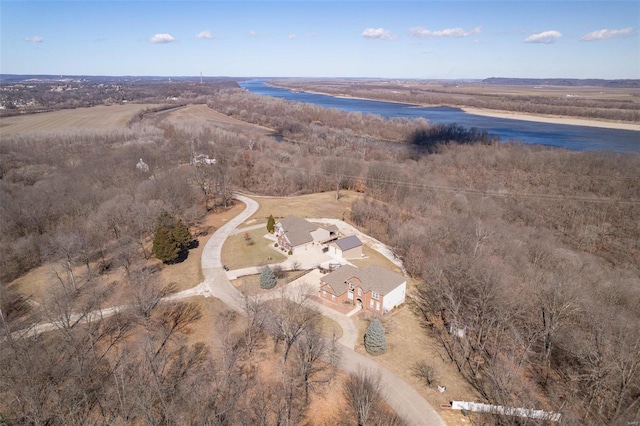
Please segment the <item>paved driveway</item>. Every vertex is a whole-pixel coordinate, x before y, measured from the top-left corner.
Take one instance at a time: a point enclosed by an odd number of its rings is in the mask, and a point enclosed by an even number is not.
[[[343,328],[343,334],[338,346],[341,356],[339,368],[347,372],[357,372],[360,368],[381,374],[381,381],[385,389],[385,398],[392,408],[410,425],[446,425],[429,403],[403,379],[374,361],[352,350],[359,337],[352,320],[334,310],[320,304],[314,303],[321,313],[338,322]],[[221,251],[223,243],[235,228],[251,216],[258,208],[258,203],[247,197],[237,195],[234,197],[248,206],[245,210],[222,227],[209,239],[202,252],[202,269],[206,284],[211,294],[235,310],[243,313],[244,301],[242,294],[233,286],[227,277],[221,263]],[[295,286],[292,286],[290,292],[295,292]]]

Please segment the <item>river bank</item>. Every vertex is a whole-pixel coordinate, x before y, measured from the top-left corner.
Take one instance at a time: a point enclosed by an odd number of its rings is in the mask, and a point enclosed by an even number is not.
[[[470,114],[496,118],[509,119],[557,124],[593,127],[624,130],[640,131],[640,123],[617,122],[597,120],[577,117],[553,116],[540,115],[498,110],[493,110],[470,107],[463,107],[462,110],[467,113]]]
[[[453,105],[440,105],[418,104],[393,100],[360,97],[343,94],[335,94],[311,90],[293,89],[288,87],[270,83],[266,83],[267,86],[298,92],[320,95],[330,96],[335,98],[385,102],[426,108],[444,106],[455,108],[459,108],[466,113],[480,116],[496,118],[565,125],[593,127],[600,128],[636,131],[640,131],[640,123],[609,121],[578,117],[560,116],[555,116],[529,113],[525,113],[503,110],[496,110],[473,107],[461,107]]]

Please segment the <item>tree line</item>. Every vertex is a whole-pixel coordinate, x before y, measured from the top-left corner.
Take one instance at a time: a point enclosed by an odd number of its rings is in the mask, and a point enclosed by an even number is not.
[[[439,128],[420,120],[391,120],[260,97],[232,88],[207,97],[208,106],[231,116],[274,129],[283,139],[197,121],[180,123],[144,119],[127,129],[100,133],[85,132],[7,136],[0,139],[0,188],[2,308],[10,332],[37,321],[34,309],[10,281],[44,262],[55,266],[49,287],[64,286],[79,297],[50,297],[62,313],[79,312],[98,294],[113,299],[113,289],[133,288],[142,291],[158,276],[153,269],[141,267],[151,255],[148,249],[158,216],[165,210],[192,228],[210,211],[227,205],[233,188],[265,195],[289,195],[347,189],[360,191],[360,198],[352,207],[350,221],[393,247],[420,284],[410,295],[417,317],[441,343],[443,353],[490,403],[543,408],[562,412],[568,424],[633,422],[638,415],[638,360],[640,220],[638,213],[640,160],[637,155],[575,152],[487,140],[486,135],[457,127]],[[217,159],[215,166],[189,165],[194,151]],[[108,282],[114,270],[124,271],[123,282]],[[158,389],[154,407],[170,407]],[[272,336],[283,354],[289,338]],[[150,167],[146,173],[135,168],[140,157]],[[188,363],[189,348],[182,347],[180,363]],[[51,339],[64,346],[64,333],[52,334]],[[145,302],[146,310],[164,311],[164,307]],[[137,358],[150,358],[153,346],[149,346]],[[416,134],[430,142],[425,146],[414,143]],[[15,344],[37,346],[35,341],[26,340]]]

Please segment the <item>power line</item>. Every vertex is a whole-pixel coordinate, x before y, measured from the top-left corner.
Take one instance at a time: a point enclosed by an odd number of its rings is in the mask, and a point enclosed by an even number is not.
[[[347,179],[361,179],[367,182],[371,182],[433,191],[487,196],[499,198],[518,198],[535,199],[553,201],[576,201],[592,203],[631,204],[631,205],[640,204],[640,199],[632,199],[624,200],[607,197],[593,197],[564,195],[527,193],[523,192],[480,190],[473,188],[462,188],[414,182],[373,178],[363,178],[358,175],[350,175],[332,172],[327,172],[319,170],[313,170],[281,165],[273,165],[279,169],[292,170],[313,174],[317,174]]]

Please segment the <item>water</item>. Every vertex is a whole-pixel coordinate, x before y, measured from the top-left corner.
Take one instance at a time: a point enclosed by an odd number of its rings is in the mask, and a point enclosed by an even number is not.
[[[367,114],[375,114],[388,118],[398,117],[407,118],[424,118],[430,122],[447,124],[456,123],[465,127],[477,127],[499,137],[503,141],[517,140],[526,143],[564,148],[576,151],[608,151],[640,153],[640,132],[636,131],[544,123],[487,117],[465,113],[460,108],[442,107],[417,107],[405,104],[347,98],[293,91],[285,89],[267,86],[262,80],[252,80],[240,83],[241,87],[255,94],[275,97],[293,101],[309,103],[328,108],[335,108],[350,112],[358,111]]]

